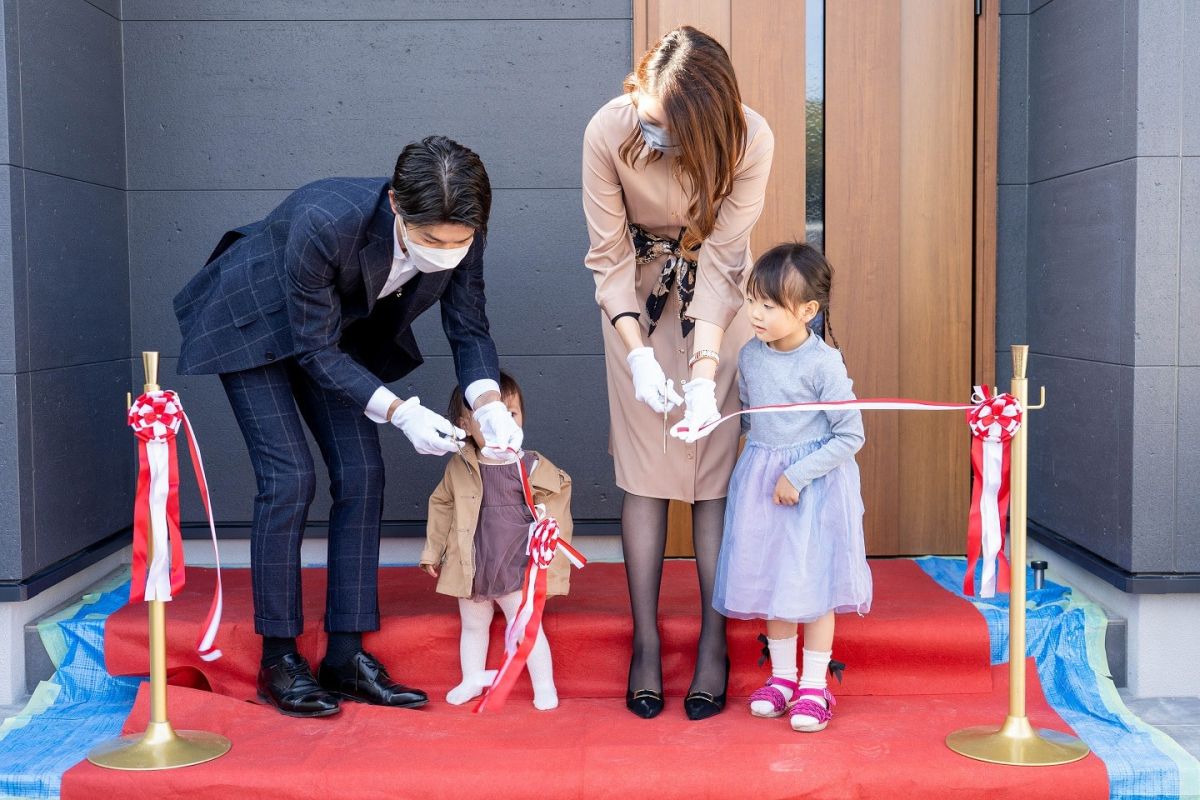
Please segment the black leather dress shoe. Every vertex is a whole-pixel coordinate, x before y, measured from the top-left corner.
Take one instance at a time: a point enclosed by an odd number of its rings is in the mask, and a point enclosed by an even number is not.
[[[652,690],[644,689],[636,692],[627,689],[626,700],[627,709],[641,718],[648,719],[655,717],[663,710],[664,702],[662,693]]]
[[[684,706],[686,716],[693,721],[698,721],[714,716],[722,711],[726,705],[727,693],[727,687],[730,671],[730,663],[727,657],[726,664],[725,685],[720,695],[714,695],[708,692],[700,691],[691,692],[685,697]]]
[[[323,661],[318,672],[318,679],[321,686],[344,699],[375,705],[404,708],[414,708],[425,705],[428,701],[427,695],[422,691],[401,685],[392,680],[383,666],[372,655],[360,650],[345,664],[335,667]]]
[[[295,653],[288,653],[273,665],[261,667],[257,679],[257,692],[260,699],[274,706],[283,714],[298,717],[322,717],[338,713],[340,709],[338,699],[322,688],[315,679],[308,663],[303,657]]]

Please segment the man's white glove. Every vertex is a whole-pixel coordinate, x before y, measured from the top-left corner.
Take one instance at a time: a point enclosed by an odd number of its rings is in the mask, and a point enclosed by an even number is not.
[[[419,398],[414,395],[400,405],[391,417],[391,423],[404,433],[419,454],[432,455],[442,455],[458,452],[466,435],[463,430],[454,426],[442,416],[420,405]]]
[[[508,462],[515,461],[523,443],[523,432],[503,401],[492,401],[474,410],[473,415],[478,424],[486,446],[481,451],[482,455],[489,458]]]
[[[631,369],[636,400],[647,403],[656,413],[665,413],[682,404],[683,400],[675,390],[672,381],[668,380],[655,358],[652,347],[640,347],[630,351],[627,356],[627,362]]]
[[[715,381],[708,379],[691,379],[684,385],[685,408],[684,419],[672,426],[670,434],[688,443],[694,442],[708,435],[714,428],[701,431],[703,426],[720,418],[720,414],[715,397]]]

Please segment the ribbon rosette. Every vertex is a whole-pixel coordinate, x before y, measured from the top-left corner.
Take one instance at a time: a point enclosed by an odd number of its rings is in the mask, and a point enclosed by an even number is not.
[[[967,417],[972,436],[971,458],[974,476],[967,542],[967,566],[964,581],[964,594],[974,594],[975,565],[983,558],[983,566],[979,588],[979,597],[993,597],[997,591],[1009,592],[1010,568],[1004,553],[1004,540],[1010,493],[1010,460],[1011,440],[1022,424],[1023,411],[1017,398],[1007,393],[993,394],[989,386],[976,386],[972,398],[973,406],[968,412]]]
[[[190,423],[175,392],[160,390],[141,394],[128,410],[127,420],[139,442],[139,472],[134,512],[132,575],[130,601],[168,601],[183,588],[185,582],[183,542],[180,527],[178,463],[176,441],[180,428],[185,431],[201,497],[205,507],[215,552],[217,548],[215,527],[202,460]],[[196,645],[202,659],[213,660],[221,656],[221,651],[212,648],[222,613],[223,600],[219,556],[217,552],[217,582],[213,600]]]
[[[545,505],[535,504],[529,477],[522,462],[518,457],[517,464],[527,505],[535,520],[530,524],[527,550],[529,558],[520,593],[520,606],[506,628],[505,639],[505,659],[488,689],[474,709],[474,713],[482,713],[487,707],[502,708],[528,658],[540,629],[547,592],[547,572],[556,554],[560,551],[578,569],[587,564],[586,558],[562,538],[557,520],[547,515]]]

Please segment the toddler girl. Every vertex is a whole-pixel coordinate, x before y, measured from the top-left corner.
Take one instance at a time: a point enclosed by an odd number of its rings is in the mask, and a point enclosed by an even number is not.
[[[465,404],[460,388],[453,390],[447,417],[470,434],[460,453],[452,455],[443,478],[428,502],[427,540],[419,566],[438,581],[436,591],[458,597],[462,627],[460,646],[462,681],[447,694],[447,702],[458,706],[480,695],[492,683],[485,667],[495,601],[510,621],[520,603],[520,590],[528,562],[527,547],[529,527],[533,520],[524,495],[519,469],[515,462],[503,463],[480,454],[485,444],[479,426]],[[535,504],[545,504],[548,516],[556,518],[562,539],[569,542],[572,530],[570,507],[571,479],[540,454],[528,450],[521,456],[533,491]],[[558,706],[549,646],[541,627],[526,664],[534,690],[534,706],[542,711]],[[500,385],[502,398],[519,427],[524,427],[522,394],[514,378],[502,372]],[[548,595],[567,594],[570,564],[560,553],[548,569]]]

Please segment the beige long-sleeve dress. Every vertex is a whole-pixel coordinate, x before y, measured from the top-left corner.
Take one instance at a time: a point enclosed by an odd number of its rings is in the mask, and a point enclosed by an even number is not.
[[[624,344],[609,320],[624,312],[639,312],[644,338],[669,379],[687,379],[694,332],[683,338],[677,294],[673,291],[650,337],[645,302],[661,273],[661,259],[637,266],[628,222],[636,223],[656,234],[676,239],[686,222],[691,182],[679,171],[676,157],[664,157],[649,165],[640,160],[632,169],[620,158],[619,147],[638,123],[636,112],[627,94],[610,101],[596,113],[585,130],[582,179],[584,208],[591,244],[584,263],[594,274],[605,348],[610,417],[610,443],[618,487],[636,495],[692,502],[725,497],[736,454],[739,426],[730,422],[693,445],[668,436],[664,453],[663,417],[635,398]],[[752,261],[749,245],[750,232],[761,214],[773,152],[773,136],[763,117],[746,107],[747,150],[739,165],[732,192],[719,206],[715,228],[699,250],[694,294],[687,315],[725,328],[715,397],[724,414],[738,409],[736,355],[752,334],[744,309],[743,285]],[[668,416],[668,426],[683,418],[679,407]]]

